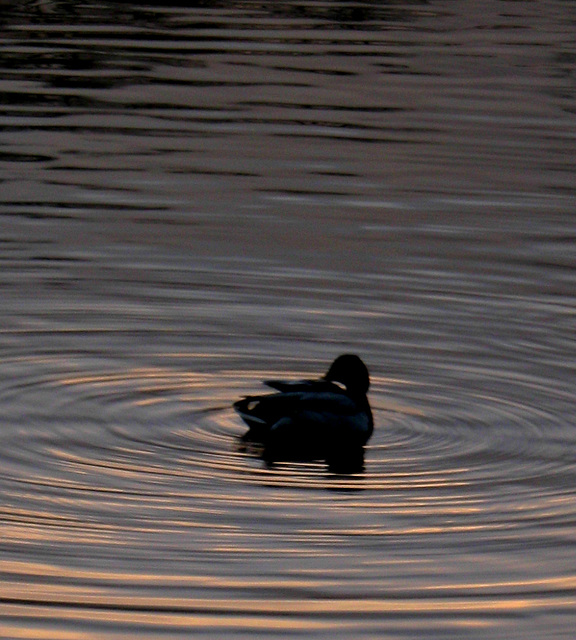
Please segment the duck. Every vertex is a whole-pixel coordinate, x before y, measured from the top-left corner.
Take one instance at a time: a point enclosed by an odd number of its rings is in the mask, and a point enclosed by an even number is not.
[[[342,354],[333,361],[326,374],[316,379],[290,381],[282,380],[268,380],[263,383],[276,392],[262,395],[248,395],[235,402],[233,407],[249,429],[240,439],[245,443],[259,443],[262,447],[262,457],[269,466],[281,461],[303,461],[324,460],[331,471],[340,472],[358,471],[364,468],[364,447],[373,433],[374,423],[367,395],[370,385],[370,379],[368,369],[360,357],[354,354]]]

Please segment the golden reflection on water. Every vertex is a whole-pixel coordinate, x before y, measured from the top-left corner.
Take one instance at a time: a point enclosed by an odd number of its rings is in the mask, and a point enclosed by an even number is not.
[[[472,598],[432,598],[404,600],[398,599],[308,599],[304,600],[292,599],[253,600],[245,599],[197,599],[128,597],[116,598],[109,594],[79,593],[82,598],[81,605],[73,595],[72,587],[68,599],[64,589],[47,600],[44,592],[32,588],[27,598],[21,592],[6,599],[6,606],[18,611],[20,616],[36,617],[37,613],[32,612],[21,603],[26,602],[38,602],[44,614],[62,618],[97,619],[101,616],[112,619],[136,622],[152,621],[154,616],[170,616],[170,621],[181,620],[175,624],[198,626],[214,625],[226,627],[240,624],[245,627],[270,625],[274,628],[292,628],[310,623],[322,623],[312,617],[319,616],[326,619],[325,626],[332,626],[331,617],[343,624],[363,616],[379,615],[383,616],[399,614],[410,615],[443,615],[472,613],[489,615],[500,614],[509,616],[522,615],[576,604],[576,597],[517,597],[486,601],[482,596],[477,601]],[[307,616],[300,620],[297,616]]]

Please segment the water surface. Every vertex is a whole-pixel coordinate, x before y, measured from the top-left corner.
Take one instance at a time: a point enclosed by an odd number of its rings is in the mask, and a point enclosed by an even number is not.
[[[257,2],[147,3],[38,1],[2,3],[0,14],[0,321],[0,545],[3,638],[280,637],[331,638],[572,638],[576,612],[575,311],[575,10],[571,2],[390,2]],[[265,466],[258,457],[239,451],[235,439],[245,431],[230,405],[239,395],[260,391],[262,378],[316,376],[341,352],[358,352],[371,369],[375,430],[361,475],[333,476],[320,463]]]

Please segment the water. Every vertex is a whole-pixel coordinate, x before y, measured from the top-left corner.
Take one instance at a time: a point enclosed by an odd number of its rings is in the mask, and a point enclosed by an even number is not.
[[[0,261],[0,393],[1,625],[3,638],[344,638],[572,638],[576,613],[575,244],[575,10],[572,2],[291,2],[116,3],[39,1],[2,3],[0,14]],[[367,450],[365,473],[333,477],[322,464],[282,464],[270,469],[235,445],[244,428],[230,406],[237,396],[260,391],[262,378],[317,375],[341,352],[357,352],[370,366],[376,430]]]

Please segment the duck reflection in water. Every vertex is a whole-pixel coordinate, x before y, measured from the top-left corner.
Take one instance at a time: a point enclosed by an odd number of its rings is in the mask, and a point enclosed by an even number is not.
[[[234,404],[234,408],[249,428],[241,439],[246,451],[249,443],[260,445],[263,459],[269,465],[281,461],[302,461],[325,460],[330,471],[336,473],[354,473],[362,471],[364,466],[364,447],[373,432],[373,419],[367,396],[370,383],[367,367],[357,355],[345,354],[337,357],[324,376],[314,380],[290,381],[271,380],[263,382],[277,393],[245,397]]]

